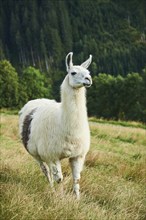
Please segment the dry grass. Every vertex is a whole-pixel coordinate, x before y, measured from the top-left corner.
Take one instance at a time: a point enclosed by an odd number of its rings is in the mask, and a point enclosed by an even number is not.
[[[62,185],[55,185],[56,191],[52,191],[36,163],[28,154],[23,147],[18,136],[18,117],[14,115],[1,114],[1,137],[0,141],[1,147],[1,220],[58,220],[69,220],[67,219],[85,220],[146,220],[146,191],[145,187],[146,177],[146,130],[141,127],[124,127],[120,125],[101,123],[91,123],[91,149],[87,156],[84,170],[82,174],[81,183],[81,200],[77,202],[71,192],[72,183],[71,172],[67,160],[62,161],[64,180],[63,184],[64,192],[62,192]]]

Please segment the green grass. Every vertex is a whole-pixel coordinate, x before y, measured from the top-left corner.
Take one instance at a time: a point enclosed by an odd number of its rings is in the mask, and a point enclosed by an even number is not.
[[[119,125],[126,127],[130,127],[141,128],[146,129],[146,125],[145,123],[137,122],[124,121],[118,120],[118,121],[101,119],[93,118],[93,117],[89,119],[91,122],[95,122],[103,124]]]
[[[18,115],[18,111],[19,112],[17,109],[13,109],[7,108],[9,109],[4,108],[0,108],[0,112],[1,114],[12,115]]]
[[[72,182],[71,171],[68,164],[68,160],[63,160],[62,163],[64,178],[63,184],[55,185],[55,192],[50,188],[46,179],[41,172],[38,166],[31,156],[26,152],[19,139],[18,132],[18,115],[6,114],[1,114],[1,137],[0,141],[1,147],[1,220],[66,220],[70,219],[79,220],[146,220],[146,191],[145,187],[146,179],[146,131],[142,124],[131,123],[131,126],[121,126],[118,122],[112,123],[108,123],[104,121],[101,123],[95,119],[90,121],[91,133],[91,148],[87,156],[81,179],[81,199],[77,202],[72,193]],[[63,186],[64,192],[61,191]]]

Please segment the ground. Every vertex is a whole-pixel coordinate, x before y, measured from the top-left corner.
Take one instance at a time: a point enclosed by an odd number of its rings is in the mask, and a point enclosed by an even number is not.
[[[81,199],[77,202],[72,193],[72,182],[71,171],[67,160],[62,161],[62,166],[64,178],[63,184],[59,185],[55,185],[55,192],[51,189],[45,177],[41,172],[37,164],[24,148],[19,138],[18,131],[18,116],[10,112],[1,113],[1,135],[0,139],[1,151],[1,220],[62,220],[67,220],[71,219],[78,220],[142,220],[146,220],[146,192],[145,188],[146,176],[146,129],[145,125],[138,123],[117,122],[100,120],[90,118],[91,138],[91,147],[86,159],[85,166],[81,176]],[[64,192],[62,192],[62,185],[64,188]]]

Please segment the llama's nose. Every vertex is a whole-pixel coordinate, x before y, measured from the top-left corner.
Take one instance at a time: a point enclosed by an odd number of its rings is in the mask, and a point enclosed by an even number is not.
[[[89,77],[85,77],[85,80],[89,81],[90,84],[90,80]]]
[[[85,80],[84,86],[86,87],[90,87],[92,84],[92,80],[91,76],[89,76],[87,77],[86,75]]]

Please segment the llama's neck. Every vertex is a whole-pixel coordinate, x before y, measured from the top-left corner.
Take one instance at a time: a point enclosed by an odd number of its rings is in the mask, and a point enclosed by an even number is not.
[[[87,116],[86,103],[86,99],[85,92],[86,92],[84,87],[77,89],[73,89],[69,84],[69,80],[68,75],[67,75],[64,80],[61,87],[61,100],[62,112],[61,116],[63,121],[68,127],[72,127],[72,129],[77,129],[86,125],[84,124],[87,123]]]

